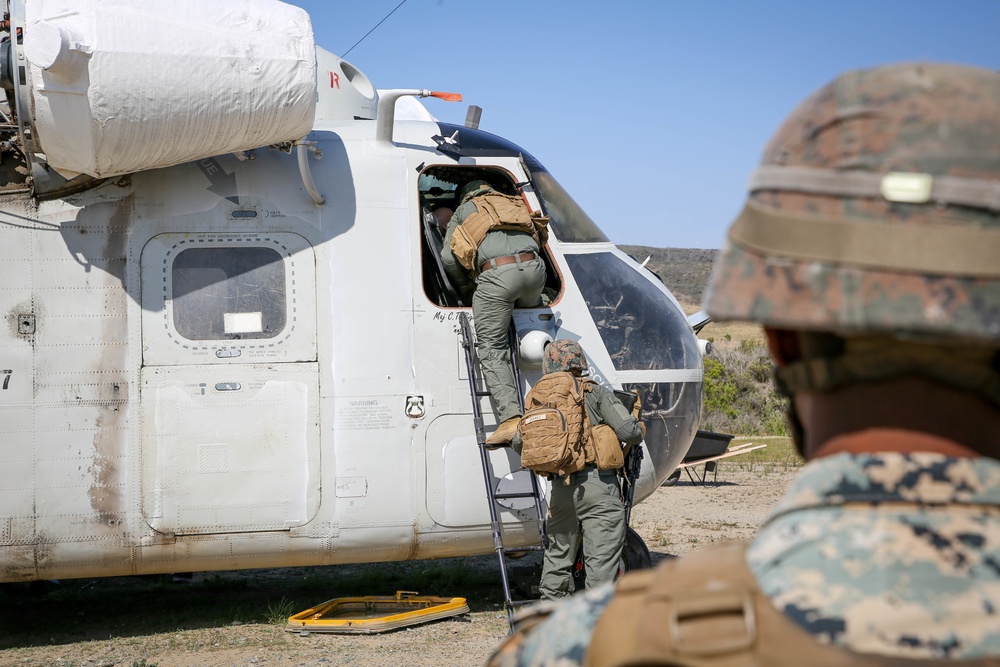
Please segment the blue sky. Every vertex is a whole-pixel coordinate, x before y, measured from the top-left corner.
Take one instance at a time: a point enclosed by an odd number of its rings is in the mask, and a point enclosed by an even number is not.
[[[844,0],[823,3],[786,0],[619,1],[511,0],[490,3],[471,0],[409,0],[346,57],[380,88],[423,88],[463,93],[463,103],[425,102],[431,113],[445,121],[463,124],[468,103],[484,107],[481,128],[509,139],[539,159],[616,243],[699,248],[720,248],[728,224],[742,206],[747,180],[767,140],[798,102],[843,71],[885,63],[920,60],[956,62],[1000,69],[1000,1],[988,0]],[[311,14],[318,44],[340,56],[393,9],[400,0],[368,0],[363,3],[292,0]]]

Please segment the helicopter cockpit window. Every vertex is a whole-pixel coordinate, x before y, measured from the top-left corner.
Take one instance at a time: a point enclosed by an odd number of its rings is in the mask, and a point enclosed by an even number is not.
[[[637,271],[612,253],[568,254],[566,259],[616,369],[621,371],[661,369],[700,369],[701,357],[685,315],[671,299]]]
[[[285,267],[281,255],[273,249],[264,247],[211,247],[182,250],[176,257],[171,268],[174,328],[182,336],[190,340],[228,340],[273,338],[283,331],[286,322]]]
[[[550,216],[550,227],[560,242],[605,242],[609,240],[584,210],[577,204],[563,187],[546,170],[532,170],[532,184],[542,203],[546,214]]]
[[[432,302],[443,307],[458,307],[469,306],[455,288],[445,271],[441,256],[446,229],[452,215],[459,205],[458,196],[463,186],[474,180],[486,180],[496,191],[511,195],[518,194],[517,186],[507,171],[495,168],[479,167],[433,166],[424,170],[419,177],[422,275],[425,293]],[[550,303],[556,300],[561,290],[559,275],[544,248],[541,255],[547,266],[547,279],[542,302]]]

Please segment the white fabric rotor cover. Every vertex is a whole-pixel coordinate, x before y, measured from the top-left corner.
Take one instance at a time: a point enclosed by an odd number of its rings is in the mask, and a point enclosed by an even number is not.
[[[316,104],[316,50],[310,18],[304,10],[273,0],[176,0],[167,4],[140,0],[30,0],[25,6],[24,53],[30,64],[28,75],[35,137],[49,165],[68,178],[78,173],[106,177],[167,166],[301,138],[313,128]]]

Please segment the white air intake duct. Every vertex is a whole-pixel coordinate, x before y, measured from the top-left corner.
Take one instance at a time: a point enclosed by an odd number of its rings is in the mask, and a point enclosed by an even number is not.
[[[19,124],[26,147],[67,178],[80,173],[105,178],[303,138],[313,127],[316,105],[316,51],[310,18],[305,10],[272,0],[177,0],[167,3],[126,0],[12,0],[11,7],[12,31],[23,27],[23,42],[11,58]]]

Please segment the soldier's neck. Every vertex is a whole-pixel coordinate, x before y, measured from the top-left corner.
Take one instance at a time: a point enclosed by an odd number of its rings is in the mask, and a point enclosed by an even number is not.
[[[1000,409],[980,396],[921,378],[908,377],[874,383],[853,385],[828,392],[804,392],[796,395],[796,409],[805,432],[805,449],[810,458],[845,451],[861,452],[884,451],[931,451],[956,456],[988,456],[1000,459]]]
[[[948,439],[917,431],[891,428],[873,428],[853,433],[836,436],[827,441],[812,453],[812,459],[843,453],[857,454],[894,452],[899,453],[913,453],[917,452],[942,454],[946,456],[960,458],[982,456],[979,452]]]

